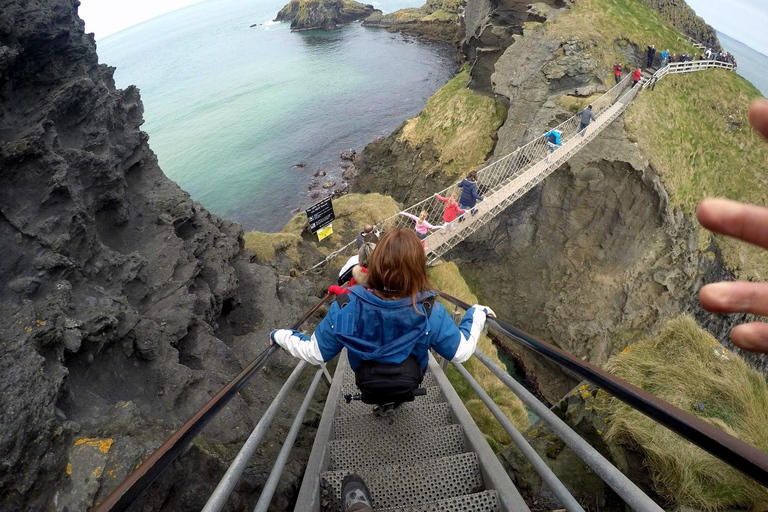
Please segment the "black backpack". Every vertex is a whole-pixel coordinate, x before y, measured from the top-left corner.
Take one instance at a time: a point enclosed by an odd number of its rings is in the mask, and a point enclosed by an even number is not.
[[[426,395],[426,390],[420,387],[424,377],[424,373],[417,359],[411,355],[404,362],[397,364],[384,363],[370,360],[361,362],[355,372],[355,382],[360,391],[360,395],[345,395],[345,399],[349,402],[354,399],[359,400],[367,404],[381,405],[393,403],[397,405],[404,402],[411,402],[418,396]],[[428,319],[431,314],[436,297],[432,296],[420,302],[424,306]],[[347,294],[337,296],[336,301],[342,309],[349,301]]]

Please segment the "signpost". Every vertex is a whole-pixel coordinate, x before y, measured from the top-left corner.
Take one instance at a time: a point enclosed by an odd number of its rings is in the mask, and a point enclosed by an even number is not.
[[[306,213],[309,225],[309,228],[312,233],[317,233],[319,240],[321,240],[333,233],[331,224],[335,218],[331,197],[327,197],[306,209]]]

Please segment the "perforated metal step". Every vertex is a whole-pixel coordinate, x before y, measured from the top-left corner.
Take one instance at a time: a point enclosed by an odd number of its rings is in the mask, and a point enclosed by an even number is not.
[[[416,397],[413,402],[406,402],[401,405],[399,409],[410,409],[428,403],[438,403],[443,401],[443,396],[439,386],[425,388],[428,395]],[[343,398],[339,400],[339,407],[337,411],[337,416],[358,415],[371,411],[373,406],[358,400],[354,400],[348,403]]]
[[[395,465],[361,469],[358,473],[363,478],[371,492],[374,509],[399,509],[432,503],[437,501],[480,492],[484,488],[475,452],[429,460],[406,465]],[[322,472],[320,480],[322,511],[340,511],[341,481],[349,471]]]
[[[344,379],[342,391],[343,394],[353,394],[358,392],[357,386],[355,384],[355,376],[353,371],[350,369],[344,373]],[[421,385],[423,387],[429,387],[438,386],[438,384],[433,373],[427,372],[425,375]]]
[[[332,441],[329,445],[329,470],[354,470],[362,468],[386,465],[397,465],[459,454],[465,451],[463,430],[461,426],[456,424],[418,432],[413,432],[397,436],[387,435],[381,436],[376,439],[364,439],[354,438]]]
[[[371,412],[359,415],[334,417],[333,424],[334,439],[375,437],[385,435],[395,435],[421,431],[451,424],[452,420],[448,403],[438,403],[422,405],[408,409],[397,409],[392,417],[378,417]]]
[[[472,494],[412,507],[393,509],[387,509],[380,512],[465,512],[469,511],[476,512],[498,512],[501,510],[498,496],[495,491],[483,491],[483,492]]]

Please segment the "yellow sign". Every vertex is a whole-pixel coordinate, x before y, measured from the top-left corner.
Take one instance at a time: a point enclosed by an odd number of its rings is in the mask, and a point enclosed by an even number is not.
[[[327,227],[323,228],[317,232],[317,234],[319,241],[320,241],[334,233],[333,232],[332,224],[329,224]]]

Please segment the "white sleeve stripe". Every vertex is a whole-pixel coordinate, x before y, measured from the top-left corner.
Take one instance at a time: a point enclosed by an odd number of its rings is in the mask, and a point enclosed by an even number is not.
[[[319,345],[314,333],[313,333],[310,340],[303,340],[294,334],[286,339],[284,345],[282,343],[283,348],[293,356],[306,361],[314,365],[318,365],[324,362],[319,347]]]
[[[472,316],[472,325],[470,329],[469,338],[465,338],[464,334],[460,332],[460,343],[451,362],[462,363],[468,360],[474,352],[477,346],[478,341],[486,320],[486,315],[485,310],[475,306]]]

